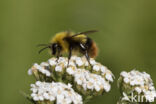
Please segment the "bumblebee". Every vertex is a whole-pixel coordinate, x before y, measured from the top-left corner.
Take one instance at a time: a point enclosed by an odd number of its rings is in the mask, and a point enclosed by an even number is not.
[[[48,48],[51,50],[51,54],[57,57],[57,59],[65,53],[68,53],[68,63],[69,65],[69,61],[73,53],[74,54],[79,54],[79,53],[85,56],[87,60],[89,63],[90,65],[90,57],[93,58],[95,58],[96,57],[98,53],[98,49],[96,44],[92,39],[88,37],[88,34],[90,34],[98,31],[94,30],[89,30],[91,31],[79,32],[81,33],[76,33],[69,31],[62,32],[58,33],[52,38],[50,43],[48,44],[41,44],[38,46],[44,46],[44,48],[43,48],[38,52],[40,53],[44,50]]]

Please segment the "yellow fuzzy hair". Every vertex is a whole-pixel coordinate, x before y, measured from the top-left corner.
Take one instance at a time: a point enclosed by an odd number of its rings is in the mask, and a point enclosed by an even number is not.
[[[69,48],[69,46],[68,42],[67,42],[63,40],[65,37],[74,35],[74,32],[69,32],[65,31],[67,32],[60,32],[55,35],[51,40],[51,43],[58,43],[62,46],[63,50],[62,48],[62,53],[67,53]],[[76,36],[73,38],[75,41],[79,41],[80,42],[81,40],[81,43],[85,43],[86,41],[87,40],[85,35],[83,34]]]
[[[80,41],[78,42],[85,43],[87,40],[86,35],[82,34],[80,35],[79,35],[75,37],[74,38],[75,41]]]
[[[66,52],[68,52],[69,44],[65,41],[63,40],[65,36],[66,37],[68,34],[69,36],[73,34],[74,33],[69,32],[71,33],[64,32],[60,32],[56,34],[51,40],[52,43],[58,43],[62,46],[63,50],[61,51]]]

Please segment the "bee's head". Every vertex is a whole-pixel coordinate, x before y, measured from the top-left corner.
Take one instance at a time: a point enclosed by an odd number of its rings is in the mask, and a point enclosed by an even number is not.
[[[40,50],[39,53],[40,53],[44,50],[48,48],[51,50],[52,54],[52,55],[56,55],[56,53],[60,51],[61,48],[58,43],[52,43],[48,44],[40,44],[37,46],[46,46]]]
[[[59,45],[57,43],[53,43],[51,46],[52,55],[56,55],[56,53],[58,49]]]

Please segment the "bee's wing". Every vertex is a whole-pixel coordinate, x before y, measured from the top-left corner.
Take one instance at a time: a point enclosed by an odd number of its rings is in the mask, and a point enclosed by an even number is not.
[[[86,35],[93,33],[98,31],[96,30],[88,30],[90,31],[81,32],[73,35],[70,37],[76,37],[74,36],[83,35],[81,34]]]

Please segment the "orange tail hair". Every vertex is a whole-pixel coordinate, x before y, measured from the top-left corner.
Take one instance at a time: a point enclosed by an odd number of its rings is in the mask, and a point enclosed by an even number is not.
[[[95,58],[98,54],[98,48],[95,42],[93,40],[91,47],[92,48],[90,48],[88,53],[91,58]]]

